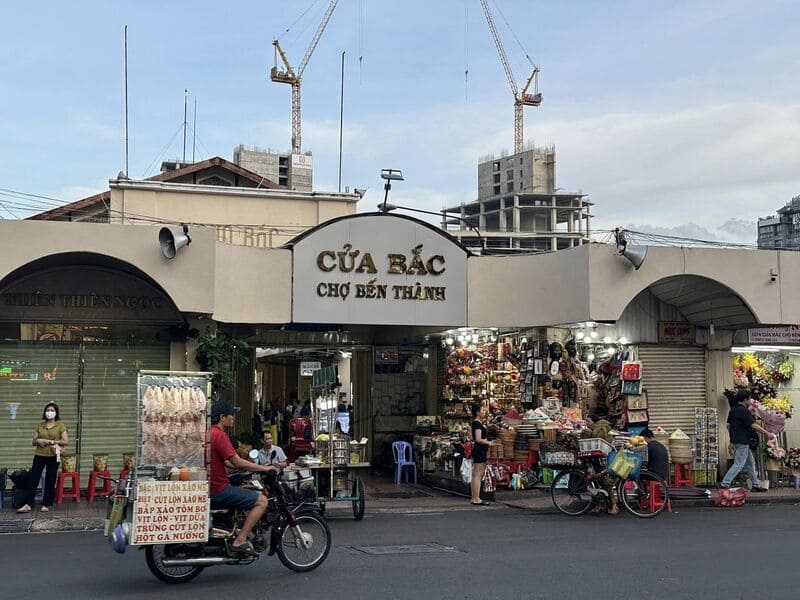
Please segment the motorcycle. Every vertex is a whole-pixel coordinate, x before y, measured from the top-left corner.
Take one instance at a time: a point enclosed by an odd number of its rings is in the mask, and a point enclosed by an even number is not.
[[[250,565],[265,552],[271,557],[274,553],[286,567],[297,572],[311,571],[321,565],[326,559],[332,544],[330,529],[316,506],[295,498],[293,490],[275,473],[257,473],[239,485],[268,493],[268,507],[251,532],[250,539],[255,552],[251,554],[234,553],[230,547],[247,515],[244,510],[211,507],[211,520],[208,541],[200,543],[175,543],[144,546],[146,562],[149,569],[157,578],[166,583],[185,583],[197,577],[206,567],[218,565]],[[125,520],[131,483],[119,481],[116,493],[110,498],[108,538],[116,552],[124,553],[130,537],[130,524]]]

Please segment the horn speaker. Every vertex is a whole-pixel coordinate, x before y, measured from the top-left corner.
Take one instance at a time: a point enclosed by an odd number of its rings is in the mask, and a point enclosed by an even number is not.
[[[162,255],[168,259],[173,259],[181,248],[187,246],[191,243],[191,239],[188,233],[188,227],[184,224],[182,229],[163,227],[159,232],[158,237]]]
[[[634,266],[635,270],[639,269],[645,260],[647,252],[647,246],[628,246],[620,254],[624,257]]]

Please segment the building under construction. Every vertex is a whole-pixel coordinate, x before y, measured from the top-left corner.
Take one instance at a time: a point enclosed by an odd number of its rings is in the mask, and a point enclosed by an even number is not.
[[[464,244],[472,248],[481,248],[490,251],[553,251],[581,245],[590,241],[591,202],[582,193],[564,193],[555,187],[555,149],[550,148],[531,148],[517,154],[487,157],[478,166],[478,200],[443,209],[445,213],[456,215],[457,229],[447,229]],[[455,223],[448,221],[444,215],[442,227],[446,229]]]

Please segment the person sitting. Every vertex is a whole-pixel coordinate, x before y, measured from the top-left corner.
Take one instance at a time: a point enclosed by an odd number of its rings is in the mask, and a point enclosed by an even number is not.
[[[268,498],[265,492],[233,486],[229,482],[226,462],[236,468],[244,471],[268,473],[278,471],[278,467],[267,465],[258,465],[242,458],[237,453],[224,429],[233,427],[235,410],[228,402],[223,401],[212,404],[210,433],[211,459],[210,465],[211,493],[211,501],[221,506],[247,511],[247,516],[237,536],[230,547],[231,551],[239,553],[254,553],[253,544],[247,539],[254,526],[266,510]]]
[[[281,447],[273,445],[273,437],[270,431],[263,432],[263,447],[258,453],[256,463],[260,465],[275,465],[284,468],[287,466],[287,458]]]
[[[647,470],[661,477],[664,481],[668,481],[669,471],[669,458],[667,450],[664,445],[654,439],[654,434],[649,428],[645,428],[641,433],[647,442],[648,452],[648,463]]]

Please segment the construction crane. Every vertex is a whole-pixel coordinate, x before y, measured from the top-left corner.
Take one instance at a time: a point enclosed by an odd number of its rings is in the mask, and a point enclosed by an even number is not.
[[[533,69],[524,87],[520,89],[517,85],[506,55],[501,39],[499,35],[487,0],[480,0],[488,25],[496,46],[501,63],[505,71],[514,99],[514,153],[521,153],[524,149],[523,122],[523,106],[539,106],[542,101],[542,95],[538,90],[538,78],[539,68],[527,57]],[[534,87],[532,94],[528,92],[532,83]]]
[[[337,5],[340,0],[332,0],[329,5],[297,69],[292,68],[285,53],[276,38],[273,42],[275,63],[270,72],[271,81],[292,85],[292,154],[299,154],[301,150],[301,81],[302,75]],[[285,69],[279,69],[278,62],[279,55]]]

